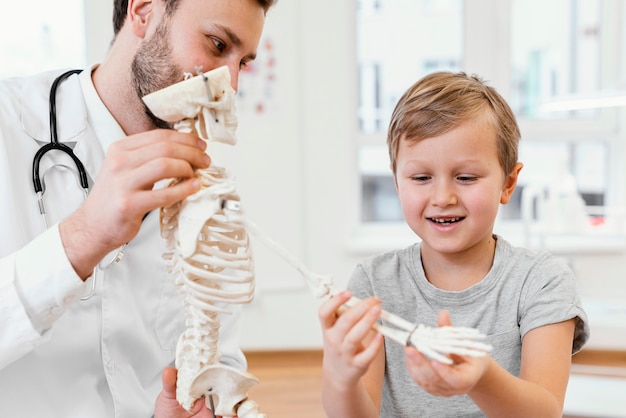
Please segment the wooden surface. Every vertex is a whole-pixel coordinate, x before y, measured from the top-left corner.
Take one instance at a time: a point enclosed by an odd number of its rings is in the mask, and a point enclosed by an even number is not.
[[[248,363],[248,371],[257,377],[260,381],[259,385],[252,388],[249,393],[249,398],[260,404],[261,412],[268,414],[268,418],[325,418],[321,403],[321,379],[322,351],[307,351],[245,352]]]
[[[584,349],[572,357],[572,366],[571,370],[572,374],[576,374],[593,375],[611,377],[626,378],[626,351],[602,350],[588,350]]]
[[[249,397],[260,405],[262,412],[267,414],[269,418],[325,418],[321,403],[321,375],[322,353],[320,349],[310,351],[297,351],[245,352],[249,366],[248,371],[260,379],[260,384],[250,390]],[[608,351],[584,350],[573,357],[572,374],[618,377],[626,378],[626,352],[620,351]],[[590,418],[590,415],[572,415],[564,415],[564,418]]]

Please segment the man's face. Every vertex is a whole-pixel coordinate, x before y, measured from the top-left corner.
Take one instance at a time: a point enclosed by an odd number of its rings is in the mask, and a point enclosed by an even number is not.
[[[139,47],[132,63],[132,79],[139,98],[183,80],[184,73],[196,74],[199,67],[204,72],[226,65],[229,69],[233,88],[237,90],[239,72],[246,64],[254,59],[262,31],[265,18],[264,9],[254,0],[208,0],[198,1],[182,0],[172,15],[163,14],[154,31],[146,36]],[[154,7],[165,7],[161,1]]]

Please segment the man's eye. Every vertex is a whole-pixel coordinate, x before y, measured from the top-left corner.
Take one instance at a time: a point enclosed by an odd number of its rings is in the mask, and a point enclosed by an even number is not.
[[[225,50],[226,48],[226,44],[218,39],[214,38],[211,38],[211,39],[215,46],[217,50],[221,52]]]

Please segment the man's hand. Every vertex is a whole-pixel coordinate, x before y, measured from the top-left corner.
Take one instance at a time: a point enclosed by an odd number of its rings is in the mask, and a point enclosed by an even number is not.
[[[190,417],[201,418],[213,418],[212,412],[206,407],[204,399],[200,399],[195,402],[193,409],[193,413],[190,413],[183,408],[176,399],[176,388],[177,370],[172,367],[167,367],[162,374],[162,379],[163,389],[157,398],[155,405],[155,413],[154,418],[186,418]]]
[[[67,255],[75,270],[82,279],[86,279],[91,273],[95,265],[109,252],[132,240],[138,232],[145,214],[159,207],[168,206],[186,198],[200,189],[200,183],[194,176],[195,169],[209,167],[210,159],[205,153],[206,143],[194,135],[181,133],[173,130],[157,129],[126,137],[111,144],[93,187],[84,203],[69,217],[60,223],[59,227],[62,241]],[[174,186],[154,190],[155,183],[167,179],[184,179]]]

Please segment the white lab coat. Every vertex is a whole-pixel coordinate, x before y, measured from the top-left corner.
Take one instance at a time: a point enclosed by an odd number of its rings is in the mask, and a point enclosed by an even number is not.
[[[146,217],[139,233],[124,250],[125,257],[99,275],[96,295],[85,302],[78,299],[90,291],[91,279],[84,283],[75,274],[63,250],[58,230],[58,222],[74,210],[85,197],[69,170],[54,168],[45,177],[45,203],[51,227],[46,231],[38,208],[32,182],[32,160],[39,147],[50,140],[48,99],[52,82],[61,72],[56,71],[0,83],[0,417],[40,416],[69,418],[74,417],[147,417],[152,416],[155,398],[161,388],[160,372],[172,361],[177,340],[185,326],[181,298],[162,258],[166,246],[159,234],[159,215],[157,210]],[[88,70],[63,82],[57,91],[58,139],[75,146],[74,150],[85,166],[91,182],[96,177],[109,144],[125,135],[96,95]],[[238,347],[238,312],[222,318],[220,348],[223,363],[245,370],[245,359]],[[75,167],[64,154],[54,151],[45,156],[39,171],[43,174],[53,162]]]

